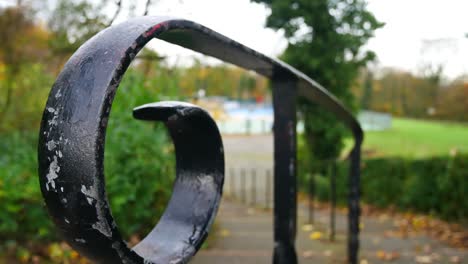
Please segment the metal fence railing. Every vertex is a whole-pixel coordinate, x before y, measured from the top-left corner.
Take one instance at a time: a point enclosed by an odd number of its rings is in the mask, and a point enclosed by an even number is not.
[[[275,246],[273,253],[274,263],[298,263],[295,245],[297,208],[296,185],[296,104],[299,96],[317,104],[335,114],[354,134],[355,145],[350,154],[348,263],[357,263],[359,243],[359,212],[360,150],[363,135],[360,125],[352,114],[330,93],[307,76],[287,64],[259,53],[201,25],[190,21],[165,17],[141,17],[110,27],[96,35],[79,48],[66,64],[53,86],[43,115],[39,143],[39,173],[41,188],[49,213],[67,241],[82,254],[100,263],[186,263],[196,252],[207,235],[216,213],[221,195],[224,178],[224,158],[218,130],[207,113],[194,106],[181,103],[161,103],[143,106],[134,112],[136,118],[164,121],[169,130],[176,147],[176,182],[171,200],[161,219],[148,236],[132,249],[128,248],[120,235],[117,225],[112,217],[105,191],[103,165],[106,128],[113,99],[123,75],[136,55],[150,39],[157,38],[205,54],[256,72],[270,79],[272,84],[274,119],[274,166],[273,170],[274,216],[274,234]],[[177,128],[185,131],[179,136]]]

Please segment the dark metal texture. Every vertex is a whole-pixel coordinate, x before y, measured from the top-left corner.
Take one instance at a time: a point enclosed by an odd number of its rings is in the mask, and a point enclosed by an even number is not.
[[[274,117],[274,191],[274,234],[275,244],[273,262],[275,264],[292,264],[297,263],[297,257],[295,249],[296,228],[297,206],[296,161],[296,105],[297,95],[296,82],[288,73],[278,72],[273,77],[273,95]]]
[[[330,175],[330,241],[335,241],[336,227],[336,218],[335,214],[336,202],[336,181],[337,167],[336,160],[332,160],[331,162]]]
[[[265,56],[205,27],[190,21],[165,17],[141,17],[107,28],[92,38],[76,51],[64,67],[52,89],[43,116],[39,145],[39,173],[42,191],[50,214],[68,242],[83,254],[101,263],[144,263],[144,257],[150,263],[184,263],[193,255],[204,238],[215,213],[221,193],[224,172],[221,143],[217,129],[197,107],[182,104],[150,105],[136,110],[135,117],[153,120],[164,120],[172,134],[177,154],[177,177],[174,194],[163,218],[149,235],[131,251],[123,241],[112,218],[105,191],[103,169],[105,133],[113,98],[122,77],[130,63],[145,44],[154,37],[225,61],[256,72],[273,80],[273,90],[275,117],[275,166],[274,173],[275,207],[274,211],[275,263],[297,263],[294,246],[296,218],[295,104],[297,97],[302,97],[318,104],[335,114],[353,133],[356,142],[351,157],[349,209],[349,263],[357,263],[359,215],[359,175],[360,147],[363,135],[357,120],[334,96],[308,77],[285,63]],[[206,140],[202,133],[213,135],[205,147],[191,150],[183,146],[193,135],[182,137],[170,129],[179,126],[188,131],[200,129],[197,133]],[[201,157],[194,157],[194,151],[201,151],[215,159],[209,162]],[[178,195],[184,190],[201,191],[199,196],[192,192],[185,198]],[[183,109],[192,109],[188,117],[182,117]],[[175,114],[181,120],[172,122],[169,118]],[[188,155],[193,162],[184,163],[184,155]],[[196,200],[189,205],[184,203],[191,198]],[[191,176],[181,175],[185,172],[196,173]],[[204,177],[193,176],[203,172]],[[182,222],[170,221],[182,218]],[[193,232],[188,236],[188,229]],[[211,179],[205,174],[211,174]]]
[[[349,227],[348,236],[348,262],[354,264],[358,262],[359,238],[360,204],[359,206],[360,196],[360,160],[361,156],[360,145],[361,142],[353,148],[350,157],[350,167],[349,190],[348,207],[349,211],[348,216],[348,223]]]

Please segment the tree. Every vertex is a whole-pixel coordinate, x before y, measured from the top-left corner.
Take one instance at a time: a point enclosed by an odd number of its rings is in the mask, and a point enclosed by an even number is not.
[[[251,0],[258,3],[264,3],[272,9],[267,21],[267,26],[276,29],[284,29],[285,35],[289,41],[287,49],[283,55],[283,59],[317,81],[332,92],[349,107],[353,106],[353,98],[350,88],[360,69],[375,58],[375,54],[370,51],[364,51],[363,47],[373,35],[375,30],[383,26],[367,9],[367,3],[363,0]],[[332,114],[315,105],[304,101],[299,101],[299,109],[305,122],[305,139],[313,157],[320,159],[330,159],[338,156],[343,146],[342,140],[345,131]]]
[[[373,74],[371,71],[367,71],[365,79],[363,86],[363,94],[361,100],[361,108],[366,110],[370,109],[372,100],[373,84]]]
[[[83,0],[79,1],[69,0],[58,0],[52,7],[53,11],[49,14],[48,23],[48,27],[54,36],[50,41],[50,47],[53,53],[58,58],[59,70],[68,57],[72,54],[86,41],[105,28],[110,26],[122,12],[123,5],[121,0],[115,0],[111,1],[107,0],[99,1]],[[152,4],[152,0],[147,0],[145,6],[143,14],[147,15]],[[114,10],[110,15],[102,11],[110,8]],[[136,8],[136,2],[131,7]]]
[[[60,69],[62,65],[69,57],[74,52],[88,39],[109,25],[108,19],[99,8],[87,1],[82,1],[78,2],[67,0],[59,0],[50,15],[48,21],[48,27],[53,35],[49,44],[52,52],[54,56],[58,61],[57,69]],[[116,17],[114,15],[111,21]]]
[[[47,48],[45,44],[49,34],[40,26],[34,22],[34,14],[31,9],[25,6],[19,5],[0,9],[0,63],[3,73],[0,82],[0,120],[3,120],[5,116],[10,109],[12,105],[14,98],[15,89],[19,89],[17,80],[20,75],[22,69],[28,65],[44,58],[47,54]]]

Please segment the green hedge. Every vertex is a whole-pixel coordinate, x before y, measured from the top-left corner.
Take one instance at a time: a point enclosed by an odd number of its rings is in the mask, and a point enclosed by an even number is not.
[[[468,154],[460,154],[456,156],[436,157],[425,159],[389,158],[369,159],[362,162],[361,180],[362,184],[362,201],[380,207],[395,206],[404,210],[409,210],[436,215],[448,220],[461,221],[468,221]],[[307,192],[308,180],[311,174],[306,171],[319,171],[315,176],[316,182],[316,198],[324,201],[329,199],[329,179],[326,175],[327,170],[322,168],[324,163],[319,163],[314,166],[307,165],[304,159],[299,159],[299,183],[302,191]],[[348,183],[348,162],[340,162],[338,166],[337,185],[337,192],[338,200],[342,205],[346,203]]]
[[[143,122],[132,118],[132,108],[139,105],[159,100],[158,91],[152,87],[147,87],[148,83],[142,74],[130,69],[121,84],[113,106],[106,139],[105,162],[106,185],[113,214],[125,237],[137,233],[143,234],[153,227],[165,206],[172,191],[172,181],[174,177],[175,158],[172,149],[172,144],[163,126],[154,122]],[[52,241],[56,239],[56,232],[46,212],[40,191],[37,173],[37,139],[38,131],[21,131],[15,130],[0,134],[0,202],[1,206],[0,215],[0,253],[3,245],[13,242],[19,244],[44,241]],[[36,118],[40,118],[41,113],[37,113]]]

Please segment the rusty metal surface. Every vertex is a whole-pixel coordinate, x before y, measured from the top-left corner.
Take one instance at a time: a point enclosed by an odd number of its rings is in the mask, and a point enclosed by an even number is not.
[[[275,249],[275,263],[296,263],[294,244],[296,219],[295,152],[295,97],[303,97],[318,104],[336,114],[340,120],[350,128],[355,138],[355,146],[351,155],[350,188],[349,207],[350,211],[349,262],[356,263],[358,246],[359,202],[359,168],[360,150],[363,134],[357,120],[336,98],[311,79],[285,63],[265,56],[205,27],[190,21],[165,17],[141,17],[107,28],[92,38],[79,48],[66,64],[53,86],[43,115],[39,143],[39,173],[41,188],[49,213],[67,241],[83,254],[100,263],[186,263],[196,251],[206,235],[215,214],[221,193],[224,174],[224,163],[221,151],[222,144],[216,127],[209,117],[197,107],[179,103],[153,104],[136,109],[134,114],[136,118],[164,121],[172,135],[177,154],[177,182],[173,196],[163,218],[149,235],[133,249],[129,249],[121,237],[111,214],[105,191],[103,168],[105,133],[113,98],[122,77],[130,63],[145,44],[154,37],[237,65],[272,79],[275,105]],[[183,146],[189,142],[194,142],[191,134],[178,135],[172,128],[180,126],[189,131],[196,130],[201,137],[206,132],[214,136],[203,139],[209,147],[194,150]],[[201,191],[199,195],[190,192],[197,200],[188,205],[184,190]],[[191,165],[183,163],[186,155],[195,157]],[[174,115],[181,118],[174,121],[169,118]],[[183,118],[179,115],[186,111],[189,115]],[[201,181],[184,181],[198,177]],[[207,172],[211,173],[212,181],[206,176]],[[206,155],[195,155],[201,151]]]

